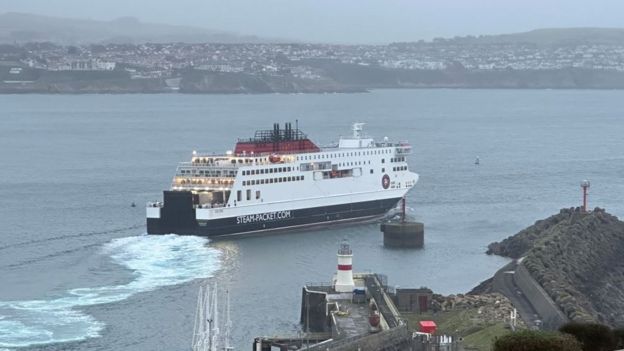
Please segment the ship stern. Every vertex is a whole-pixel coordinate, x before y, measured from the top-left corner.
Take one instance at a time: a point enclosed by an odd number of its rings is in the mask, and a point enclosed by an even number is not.
[[[195,207],[194,205],[197,201],[197,196],[189,191],[164,191],[163,202],[148,203],[146,208],[147,234],[195,234],[198,226],[196,218]]]

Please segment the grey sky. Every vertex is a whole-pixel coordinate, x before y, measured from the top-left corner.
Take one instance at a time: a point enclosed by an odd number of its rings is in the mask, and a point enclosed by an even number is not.
[[[493,34],[516,32],[548,27],[624,27],[624,1],[616,0],[440,0],[218,0],[0,0],[0,12],[16,11],[47,15],[108,20],[124,16],[132,16],[146,22],[190,25],[267,37],[282,38],[317,42],[365,43],[384,43],[396,41],[411,41],[442,36]]]

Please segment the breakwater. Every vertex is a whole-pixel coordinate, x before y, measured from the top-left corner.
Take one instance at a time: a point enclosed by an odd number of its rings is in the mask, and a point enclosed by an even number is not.
[[[535,308],[539,308],[552,321],[559,319],[558,313],[553,313],[540,296],[543,290],[567,319],[582,322],[598,322],[613,326],[624,325],[624,296],[620,293],[624,287],[624,264],[621,259],[621,252],[624,252],[624,222],[599,207],[588,213],[583,212],[578,208],[562,209],[558,214],[540,221],[499,243],[494,243],[489,246],[488,253],[497,254],[515,258],[523,257],[521,263],[516,271],[516,281],[525,286]],[[530,279],[535,280],[540,286],[536,289],[532,289]]]

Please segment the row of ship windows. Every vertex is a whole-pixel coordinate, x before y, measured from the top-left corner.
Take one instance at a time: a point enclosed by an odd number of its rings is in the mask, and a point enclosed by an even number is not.
[[[242,174],[245,175],[249,175],[264,174],[273,173],[288,172],[292,171],[292,167],[280,167],[276,168],[272,168],[253,170],[244,170]]]
[[[355,162],[351,162],[337,163],[338,167],[349,166],[354,166],[363,165],[367,164],[367,161],[357,161]],[[370,164],[370,160],[368,160],[368,164]]]
[[[242,201],[242,192],[243,191],[239,190],[237,192],[237,200],[234,202],[235,206],[237,201],[239,202]],[[246,200],[251,200],[251,194],[252,196],[251,189],[247,189],[246,192]],[[261,198],[261,193],[258,189],[255,193],[255,199],[257,200]]]
[[[272,168],[253,170],[244,170],[241,174],[245,176],[250,175],[266,174],[273,173],[290,172],[295,169],[292,167],[280,167],[276,168]],[[345,162],[335,164],[339,167],[350,166],[356,166],[361,165],[370,164],[370,160],[365,161]],[[382,163],[384,163],[385,159],[382,159]]]
[[[395,157],[397,158],[392,158],[390,159],[392,163],[393,162],[403,162],[405,161],[405,157]]]
[[[347,157],[356,156],[369,155],[388,154],[392,152],[389,148],[385,150],[374,150],[359,152],[334,153],[330,154],[310,155],[301,156],[297,156],[297,160],[307,160],[320,159],[340,157]]]
[[[226,185],[232,185],[234,184],[234,180],[212,179],[208,180],[208,179],[187,178],[185,179],[179,179],[176,181],[180,184],[185,185]]]
[[[211,165],[216,163],[220,161],[227,161],[227,159],[222,158],[218,159],[210,158],[194,158],[193,160],[192,158],[192,163],[197,164],[202,164]],[[265,162],[269,160],[267,158],[246,159],[248,158],[245,159],[231,159],[230,161],[232,164],[241,163]]]
[[[296,181],[302,181],[304,180],[304,176],[288,176],[290,177],[285,177],[271,178],[265,179],[251,180],[243,181],[242,184],[244,186],[267,184]]]
[[[407,170],[407,166],[400,166],[396,167],[393,167],[393,171],[402,171]]]
[[[214,170],[208,171],[210,170],[203,171],[205,170],[201,170],[194,172],[190,170],[186,170],[182,169],[181,171],[180,169],[179,175],[187,175],[196,174],[200,176],[213,177],[218,177],[222,176],[227,177],[235,177],[236,173],[236,171],[228,171]]]

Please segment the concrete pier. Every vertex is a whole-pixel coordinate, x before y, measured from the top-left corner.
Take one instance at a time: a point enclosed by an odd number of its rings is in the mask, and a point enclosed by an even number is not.
[[[381,223],[381,230],[384,234],[384,246],[388,247],[409,248],[420,248],[424,247],[424,224],[419,222],[398,221],[394,222]]]

